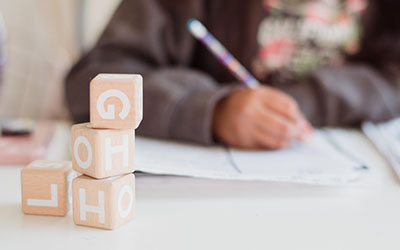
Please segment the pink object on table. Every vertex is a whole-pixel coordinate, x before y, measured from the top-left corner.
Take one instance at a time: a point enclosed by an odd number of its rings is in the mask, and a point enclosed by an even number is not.
[[[54,133],[55,126],[55,122],[45,121],[39,121],[36,125],[35,129],[30,135],[8,136],[0,136],[0,165],[25,165],[29,163],[34,160],[46,159],[48,145]]]

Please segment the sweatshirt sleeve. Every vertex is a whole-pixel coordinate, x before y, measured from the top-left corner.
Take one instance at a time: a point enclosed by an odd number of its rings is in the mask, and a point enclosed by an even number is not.
[[[66,80],[66,96],[70,112],[75,122],[83,122],[89,120],[89,81],[100,72],[109,73],[138,73],[144,76],[144,118],[136,133],[153,137],[189,141],[204,144],[212,144],[212,115],[215,104],[235,87],[220,87],[215,80],[204,72],[194,70],[184,66],[189,64],[193,55],[195,41],[186,30],[186,21],[191,17],[202,19],[202,0],[181,1],[177,0],[125,0],[119,7],[95,47],[76,64],[70,72]]]

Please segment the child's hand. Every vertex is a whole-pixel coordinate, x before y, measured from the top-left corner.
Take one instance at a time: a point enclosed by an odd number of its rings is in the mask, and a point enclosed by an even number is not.
[[[249,149],[278,149],[287,147],[293,139],[303,141],[312,132],[312,128],[299,109],[295,100],[291,97],[278,90],[265,86],[261,86],[256,89],[245,89],[234,92],[226,98],[222,100],[217,104],[213,117],[213,131],[215,136],[222,142],[230,146]]]

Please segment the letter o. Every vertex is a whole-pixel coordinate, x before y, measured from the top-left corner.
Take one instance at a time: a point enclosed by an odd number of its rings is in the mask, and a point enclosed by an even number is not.
[[[130,213],[132,209],[133,203],[133,198],[134,200],[132,186],[126,185],[121,188],[118,199],[118,210],[121,217],[123,218],[127,217]],[[129,196],[129,205],[127,209],[123,209],[122,206],[122,200],[124,196],[124,195],[126,192]]]
[[[92,153],[92,149],[90,143],[86,137],[82,136],[78,136],[75,141],[74,144],[74,148],[73,150],[75,159],[78,164],[81,168],[86,169],[91,165],[92,161],[92,157],[93,157]],[[79,155],[78,149],[80,144],[83,144],[87,149],[88,153],[88,157],[86,161],[82,161]]]

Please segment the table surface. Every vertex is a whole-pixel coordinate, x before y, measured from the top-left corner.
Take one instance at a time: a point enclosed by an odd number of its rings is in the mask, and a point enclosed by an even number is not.
[[[360,132],[352,131],[342,135],[339,139],[340,143],[355,154],[371,167],[370,181],[358,185],[335,187],[322,187],[277,183],[209,180],[167,176],[137,175],[136,219],[112,231],[79,226],[74,225],[71,211],[64,217],[24,215],[21,210],[20,195],[20,171],[22,167],[0,166],[0,239],[1,249],[81,249],[258,249],[352,249],[399,249],[400,205],[400,185],[394,173],[368,140]],[[61,158],[61,145],[69,142],[61,142],[61,136],[52,144],[49,158]]]

